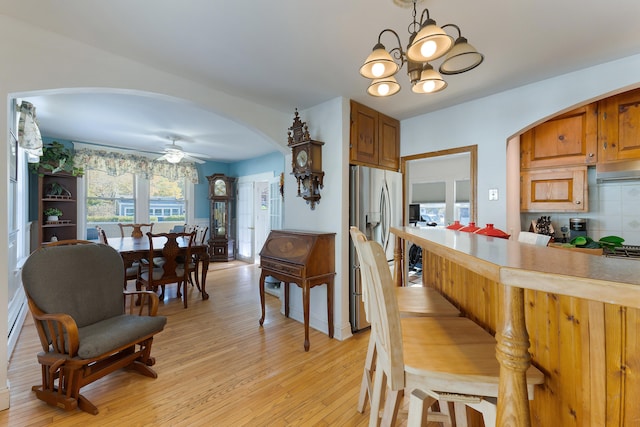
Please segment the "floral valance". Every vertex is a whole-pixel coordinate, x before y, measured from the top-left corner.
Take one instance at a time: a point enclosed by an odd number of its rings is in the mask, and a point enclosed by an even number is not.
[[[115,176],[121,175],[127,173],[132,173],[141,175],[150,180],[155,174],[169,179],[176,180],[184,178],[188,178],[194,184],[198,184],[198,175],[196,167],[194,163],[181,161],[180,163],[172,164],[165,161],[158,161],[143,156],[132,154],[126,154],[102,150],[96,150],[83,148],[75,151],[74,163],[78,166],[86,170],[91,169],[104,171],[110,175]]]
[[[30,163],[32,159],[36,162],[39,157],[43,155],[43,143],[40,131],[36,121],[36,108],[30,103],[23,100],[17,108],[19,113],[18,136],[19,145],[26,150],[29,155]]]

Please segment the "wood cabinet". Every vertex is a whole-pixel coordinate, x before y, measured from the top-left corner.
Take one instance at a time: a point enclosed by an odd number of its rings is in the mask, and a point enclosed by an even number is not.
[[[528,169],[542,167],[573,166],[580,165],[595,165],[597,160],[597,110],[595,104],[590,104],[551,119],[525,132],[521,137],[521,169]]]
[[[209,256],[212,261],[229,261],[235,259],[235,242],[233,229],[232,212],[232,205],[234,201],[234,187],[235,179],[221,174],[215,174],[207,177],[209,184],[210,214],[210,224],[209,229],[210,233],[209,246]]]
[[[397,171],[399,167],[400,147],[400,125],[398,120],[394,119],[356,102],[351,100],[350,160],[350,164],[355,164],[378,167]]]
[[[598,104],[598,161],[603,163],[614,162],[619,160],[640,159],[640,89],[637,89],[601,100]]]
[[[77,239],[77,177],[60,172],[55,174],[45,173],[38,177],[38,186],[39,224],[38,241],[41,246],[53,241],[60,240]],[[50,208],[61,210],[62,214],[57,220],[48,217],[45,213]]]
[[[583,166],[547,169],[534,169],[521,171],[521,211],[530,212],[588,212],[587,166]]]

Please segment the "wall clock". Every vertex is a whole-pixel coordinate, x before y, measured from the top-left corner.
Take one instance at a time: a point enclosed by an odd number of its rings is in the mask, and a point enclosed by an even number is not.
[[[320,199],[320,190],[323,186],[324,173],[322,170],[322,148],[323,142],[311,140],[306,123],[301,121],[296,109],[293,123],[288,132],[288,145],[292,151],[292,174],[295,176],[298,183],[298,197],[303,197],[313,210]]]

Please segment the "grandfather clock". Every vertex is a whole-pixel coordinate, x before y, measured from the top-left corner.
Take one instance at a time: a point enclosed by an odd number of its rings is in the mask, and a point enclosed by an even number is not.
[[[235,242],[231,215],[233,210],[234,194],[234,187],[235,179],[221,174],[215,174],[207,177],[209,184],[210,214],[210,224],[209,229],[210,233],[209,246],[209,256],[212,261],[229,261],[235,259]]]

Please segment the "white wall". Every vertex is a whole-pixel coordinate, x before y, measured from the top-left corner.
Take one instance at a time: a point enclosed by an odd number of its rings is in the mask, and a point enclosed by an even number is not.
[[[507,140],[524,129],[560,111],[567,110],[574,106],[624,88],[640,86],[640,54],[623,59],[603,64],[486,97],[475,101],[405,120],[401,122],[401,155],[404,156],[474,144],[478,144],[477,218],[479,225],[493,223],[498,228],[506,230],[506,176]],[[488,200],[489,188],[498,188],[500,197],[497,202]]]
[[[310,135],[312,139],[324,142],[322,153],[324,175],[324,187],[320,192],[322,198],[313,211],[305,200],[297,196],[297,182],[291,174],[291,155],[286,156],[285,169],[284,229],[310,230],[336,233],[336,271],[334,295],[334,336],[338,339],[344,339],[352,336],[349,322],[348,267],[348,159],[349,124],[349,99],[337,98],[311,108],[299,112],[300,119],[308,125]],[[326,297],[326,285],[314,287],[311,291],[310,314],[310,325],[316,329],[328,332]],[[290,317],[303,321],[301,292],[297,286],[291,286],[290,301]],[[292,113],[289,126],[293,121]]]

